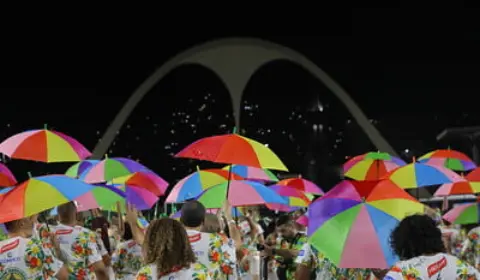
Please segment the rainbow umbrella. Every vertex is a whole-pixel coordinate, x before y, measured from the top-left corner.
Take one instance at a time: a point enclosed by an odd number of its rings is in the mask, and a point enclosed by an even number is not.
[[[235,134],[228,134],[224,135],[221,135],[203,138],[191,144],[177,154],[176,157],[189,158],[227,164],[237,164],[265,169],[270,169],[284,171],[288,171],[288,170],[280,159],[266,146],[254,140]]]
[[[294,210],[298,209],[298,207],[308,207],[311,201],[303,192],[295,188],[278,185],[268,187],[273,190],[278,194],[284,198],[287,203],[286,204],[266,204],[267,208],[271,210],[275,210],[285,212],[290,212]]]
[[[91,154],[85,147],[76,140],[71,137],[59,132],[45,129],[40,130],[32,130],[17,134],[7,139],[0,144],[0,152],[12,158],[50,163],[53,162],[71,162],[80,161],[90,156]]]
[[[15,187],[8,187],[0,189],[0,195],[3,195],[7,193]]]
[[[152,172],[146,172],[140,171],[121,177],[115,178],[110,182],[113,184],[119,184],[144,188],[157,196],[161,196],[165,194],[168,186],[167,182],[159,176]]]
[[[354,157],[345,163],[343,166],[344,175],[349,178],[356,180],[379,180],[389,172],[401,166],[407,165],[402,159],[394,157],[387,153],[377,152],[370,152],[365,154]]]
[[[443,219],[451,223],[456,224],[476,224],[480,223],[480,210],[479,203],[478,201],[474,203],[467,203],[456,206],[446,213],[443,217]]]
[[[404,166],[400,167],[389,173],[385,177],[392,181],[401,188],[406,189],[423,187],[457,182],[462,180],[461,176],[452,171],[448,169],[443,167],[415,162]]]
[[[417,160],[422,163],[427,163],[433,165],[439,165],[446,168],[457,171],[467,171],[475,168],[476,164],[468,156],[463,153],[454,150],[447,149],[443,150],[439,150],[433,151],[424,155]]]
[[[114,186],[121,190],[125,193],[126,202],[134,206],[138,210],[147,210],[152,208],[159,199],[156,195],[149,191],[141,187],[126,185],[116,185]],[[116,210],[116,204],[111,210]]]
[[[472,194],[479,193],[480,191],[480,182],[473,182],[465,180],[464,180],[457,182],[453,183],[449,183],[441,185],[434,194],[434,196],[448,196],[453,195]]]
[[[47,176],[33,177],[22,183],[0,197],[0,223],[4,223],[9,221],[21,219],[76,199],[86,193],[92,190],[93,186],[69,177],[61,175],[49,175]]]
[[[151,172],[150,170],[141,164],[133,160],[126,158],[116,157],[118,158],[107,158],[97,163],[83,173],[79,178],[80,179],[88,183],[96,183],[109,182],[115,178],[125,176],[133,173],[138,171]]]
[[[465,178],[466,179],[469,181],[478,182],[480,182],[480,167],[471,171]]]
[[[242,165],[231,165],[231,173],[232,172],[246,179],[247,180],[254,180],[270,182],[276,182],[280,180],[270,171],[266,169],[259,168],[246,166]],[[222,169],[226,170],[230,170],[230,166],[226,166]]]
[[[308,234],[311,244],[324,254],[331,261],[339,268],[377,268],[384,269],[394,264],[398,259],[391,249],[390,244],[390,234],[400,220],[411,214],[424,212],[424,206],[403,190],[387,179],[382,181],[342,181],[322,197],[314,201],[310,206],[308,212],[309,221],[308,226]],[[368,252],[368,257],[365,257],[365,252]]]
[[[308,226],[308,221],[309,223],[308,217],[307,215],[303,215],[301,216],[295,220],[295,222],[306,227]]]
[[[276,183],[276,185],[285,186],[286,186],[297,189],[306,193],[321,195],[325,194],[324,193],[322,189],[314,183],[308,180],[301,178],[292,178],[288,179],[285,179],[280,181]]]
[[[1,163],[0,164],[0,187],[6,187],[15,185],[18,183],[15,177],[8,167],[5,165]]]
[[[76,163],[70,167],[69,167],[65,173],[65,175],[74,178],[78,178],[84,173],[96,164],[100,162],[99,160],[83,160],[77,163]]]
[[[205,170],[199,170],[189,175],[181,180],[175,185],[166,199],[166,203],[176,203],[183,202],[190,199],[197,197],[199,195],[205,190],[213,186],[224,183],[228,181],[229,173],[227,170],[219,169],[207,169]],[[233,173],[230,176],[232,180],[243,180],[243,178]]]
[[[118,189],[117,188],[105,185],[97,185],[92,188],[92,190],[74,200],[77,202],[77,211],[80,212],[98,208],[109,209],[115,206],[117,202],[125,202],[125,193]]]
[[[233,181],[214,186],[206,190],[196,199],[203,204],[207,208],[221,208],[227,198],[231,206],[239,206],[260,205],[268,203],[279,204],[287,204],[284,198],[279,195],[274,191],[265,186],[260,183],[251,181]],[[226,194],[228,189],[228,195]]]

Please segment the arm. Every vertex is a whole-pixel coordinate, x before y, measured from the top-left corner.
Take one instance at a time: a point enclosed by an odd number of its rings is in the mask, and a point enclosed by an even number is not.
[[[138,214],[135,208],[130,205],[127,205],[126,214],[126,218],[131,228],[134,240],[138,243],[136,244],[142,245],[144,242],[144,232],[140,228],[137,223]]]
[[[227,200],[224,205],[224,210],[225,208],[224,214],[226,218],[227,222],[228,230],[229,228],[230,237],[235,243],[236,250],[237,249],[241,249],[242,247],[242,243],[241,234],[236,225],[236,223],[233,219],[231,213],[232,213],[232,209],[231,204],[230,206]]]
[[[96,275],[96,279],[101,280],[109,280],[109,276],[106,268],[103,261],[98,261],[94,263],[93,262],[93,267],[95,275]]]

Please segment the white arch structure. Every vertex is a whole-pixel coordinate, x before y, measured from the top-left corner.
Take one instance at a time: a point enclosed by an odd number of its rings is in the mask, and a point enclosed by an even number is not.
[[[182,65],[189,64],[199,64],[213,71],[225,85],[231,96],[236,125],[240,127],[241,100],[245,88],[253,74],[261,67],[267,63],[277,60],[286,60],[298,64],[326,85],[340,100],[346,107],[376,147],[380,150],[395,155],[395,151],[370,122],[362,111],[345,90],[321,69],[305,56],[293,50],[278,44],[258,39],[232,38],[212,41],[191,48],[173,57],[159,68],[137,88],[112,122],[95,148],[92,156],[99,159],[103,157],[116,136],[116,132],[119,131],[132,112],[145,95],[165,76],[171,71]]]

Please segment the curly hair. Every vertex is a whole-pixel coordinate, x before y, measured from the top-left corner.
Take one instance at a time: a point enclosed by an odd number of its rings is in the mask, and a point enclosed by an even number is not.
[[[446,248],[442,239],[442,235],[440,229],[436,225],[435,221],[426,215],[414,214],[416,215],[409,216],[403,219],[392,232],[390,241],[391,247],[401,260],[406,260],[423,255],[442,253],[446,252]]]
[[[174,219],[166,218],[162,218],[151,222],[147,230],[144,243],[145,261],[146,264],[156,264],[159,274],[168,274],[175,268],[179,267],[184,268],[190,267],[192,263],[196,262],[196,258],[189,241],[187,233],[182,224]]]

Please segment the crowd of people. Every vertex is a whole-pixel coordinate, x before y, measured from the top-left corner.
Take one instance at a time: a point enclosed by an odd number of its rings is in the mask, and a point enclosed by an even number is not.
[[[242,217],[232,217],[232,208],[227,204],[216,214],[207,214],[204,206],[196,201],[188,201],[182,206],[180,219],[164,218],[153,220],[146,226],[138,222],[142,215],[130,206],[123,210],[125,215],[114,216],[109,222],[99,211],[91,211],[88,218],[82,213],[78,213],[74,201],[58,206],[56,218],[47,220],[38,215],[5,223],[6,234],[0,242],[0,279],[119,279],[123,280],[224,279],[257,280],[362,279],[366,280],[381,279],[391,280],[396,279],[480,279],[480,245],[478,241],[480,228],[460,228],[426,215],[414,215],[403,219],[391,234],[391,248],[401,260],[389,269],[353,268],[339,268],[308,241],[305,226],[295,222],[299,216],[305,214],[301,210],[288,214],[276,215],[260,215],[258,208],[245,208]]]

